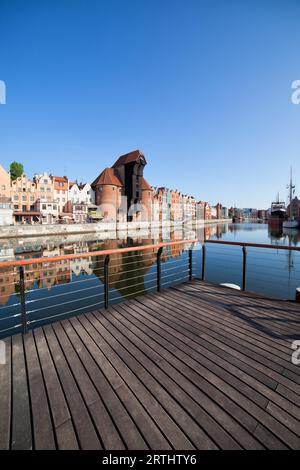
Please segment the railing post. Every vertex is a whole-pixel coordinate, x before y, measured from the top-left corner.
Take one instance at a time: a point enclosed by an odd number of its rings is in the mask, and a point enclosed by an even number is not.
[[[205,279],[206,271],[206,246],[204,243],[202,246],[202,281],[206,280]]]
[[[157,252],[157,291],[160,292],[161,292],[161,256],[163,248],[161,247],[160,247]]]
[[[192,281],[193,277],[193,264],[192,266],[193,260],[193,253],[192,249],[189,249],[189,280]]]
[[[109,266],[110,256],[108,255],[105,256],[104,265],[104,299],[105,309],[108,309],[109,303]]]
[[[25,288],[25,284],[24,267],[20,265],[19,269],[20,287],[20,298],[21,314],[22,330],[23,334],[27,333],[27,318],[26,307]]]
[[[246,289],[246,283],[247,265],[247,250],[246,246],[243,246],[243,273],[242,290],[245,291]]]

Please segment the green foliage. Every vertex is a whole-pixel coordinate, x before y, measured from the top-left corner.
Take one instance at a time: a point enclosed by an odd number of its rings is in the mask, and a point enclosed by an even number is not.
[[[11,163],[10,168],[10,172],[11,178],[13,181],[15,180],[23,174],[24,169],[23,164],[19,163],[15,161]]]

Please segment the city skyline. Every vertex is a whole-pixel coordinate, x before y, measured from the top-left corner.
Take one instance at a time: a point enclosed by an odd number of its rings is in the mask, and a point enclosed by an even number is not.
[[[220,199],[216,202],[209,201],[204,198],[198,198],[193,194],[189,192],[185,193],[181,190],[179,185],[175,188],[171,188],[165,185],[160,186],[155,184],[149,185],[154,189],[164,189],[180,193],[184,196],[188,196],[193,198],[197,201],[204,201],[208,203],[212,206],[216,206],[219,202],[225,207],[229,208],[246,209],[250,209],[267,210],[271,209],[271,204],[268,206],[240,206],[236,204],[232,204],[226,205]],[[64,174],[63,172],[58,172],[60,176],[64,177],[68,179],[70,186],[75,184],[80,186],[91,185],[94,178],[93,176],[91,180],[83,180],[77,177],[71,179],[68,174]],[[40,172],[34,172],[30,175],[25,168],[23,174],[27,176],[30,180],[34,180],[34,178],[42,176],[45,173],[51,176],[55,177],[55,174],[47,169]],[[274,201],[278,199],[279,200],[286,203],[287,206],[289,203],[289,198],[287,193],[285,197],[285,194],[287,190],[287,186],[286,185],[282,191],[277,191],[277,193],[274,197]],[[5,171],[10,172],[9,168],[4,167],[0,161],[0,165]],[[297,192],[295,188],[295,196],[297,200]],[[109,167],[103,167],[101,171]],[[22,162],[16,162],[22,164]]]
[[[299,33],[297,19],[300,5],[293,1],[285,2],[254,1],[247,5],[217,1],[214,7],[197,1],[172,2],[172,8],[166,3],[155,1],[141,4],[137,2],[89,2],[88,6],[82,1],[53,3],[46,1],[41,5],[33,0],[26,2],[0,2],[0,39],[2,44],[0,78],[6,85],[6,104],[0,106],[0,161],[7,169],[12,160],[22,161],[27,174],[39,173],[48,169],[54,174],[67,174],[71,180],[92,181],[93,175],[113,161],[116,156],[139,147],[149,158],[148,179],[157,186],[166,186],[214,204],[220,201],[227,206],[268,208],[279,190],[285,201],[290,165],[294,168],[295,185],[300,184],[300,168],[298,163],[300,150],[298,135],[300,107],[292,103],[292,83],[300,77],[300,68],[295,51],[289,45],[299,43]]]

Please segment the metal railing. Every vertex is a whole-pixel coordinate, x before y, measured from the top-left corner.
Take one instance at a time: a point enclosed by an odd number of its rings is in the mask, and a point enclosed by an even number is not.
[[[242,291],[246,291],[247,287],[247,266],[248,252],[247,248],[252,248],[267,249],[287,251],[291,252],[293,251],[300,252],[300,247],[295,247],[287,245],[281,245],[263,244],[243,242],[237,242],[218,240],[206,240],[202,247],[202,280],[204,281],[206,277],[206,244],[220,245],[242,247],[242,255],[243,259],[242,264]]]
[[[241,289],[245,292],[251,280],[251,257],[248,261],[250,248],[293,251],[300,252],[300,247],[215,240],[207,240],[202,243],[195,239],[120,248],[57,256],[0,262],[0,271],[13,272],[14,282],[7,281],[6,286],[16,286],[14,294],[18,301],[4,307],[0,306],[0,335],[20,331],[24,333],[31,327],[70,315],[85,313],[97,308],[108,308],[111,303],[151,291],[161,292],[164,287],[189,280],[196,276],[204,281],[207,279],[207,258],[211,252],[207,245],[237,246],[241,248],[241,254],[223,252],[233,258],[239,278],[241,277]],[[73,275],[67,276],[68,262],[86,259],[92,263],[92,274],[73,280]],[[33,285],[37,271],[43,281],[45,277],[50,284],[37,286]],[[196,244],[200,249],[201,259],[192,255]],[[222,250],[214,250],[218,260],[225,264],[219,254]],[[226,274],[227,282],[232,272],[232,267]],[[10,326],[4,329],[5,322]],[[113,287],[117,278],[117,287]],[[52,279],[58,283],[51,284]],[[258,274],[257,281],[261,282]],[[55,293],[51,290],[55,287]],[[123,277],[119,278],[120,272]]]
[[[111,300],[115,300],[124,296],[117,297],[110,299],[110,278],[116,275],[113,271],[116,268],[122,266],[122,272],[129,276],[124,280],[131,281],[140,276],[133,276],[142,268],[135,266],[135,269],[127,269],[126,266],[131,267],[132,261],[129,257],[134,258],[137,253],[151,252],[143,256],[148,256],[156,255],[155,259],[156,265],[156,290],[160,292],[164,284],[162,281],[175,275],[169,272],[175,268],[169,267],[165,276],[161,268],[163,249],[170,247],[174,247],[180,245],[184,247],[188,245],[188,280],[193,278],[192,247],[198,240],[178,240],[180,241],[162,243],[142,246],[138,246],[64,255],[51,257],[35,258],[2,262],[0,264],[0,270],[18,269],[16,276],[18,280],[19,292],[19,304],[14,304],[7,307],[7,308],[19,305],[21,311],[12,317],[20,317],[20,323],[12,327],[5,330],[0,329],[0,333],[20,328],[23,333],[27,333],[29,324],[33,324],[42,321],[45,317],[32,320],[29,319],[29,314],[31,315],[45,311],[50,308],[56,308],[76,302],[76,300],[65,300],[59,304],[43,306],[32,310],[28,308],[35,302],[51,300],[58,297],[71,295],[75,293],[81,294],[85,291],[96,289],[99,291],[99,286],[84,287],[74,291],[55,294],[49,298],[46,296],[38,299],[28,300],[27,295],[31,292],[38,292],[46,288],[30,290],[26,289],[26,274],[34,273],[38,265],[42,267],[47,266],[44,271],[51,272],[51,264],[66,261],[85,259],[101,258],[103,261],[103,267],[98,267],[93,270],[103,272],[103,300],[99,302],[87,305],[91,308],[100,305],[107,309]],[[75,312],[80,313],[80,308],[69,311],[50,315],[47,319],[55,318]],[[125,262],[121,264],[110,262],[115,261],[112,257],[119,254],[127,255]],[[98,293],[81,298],[80,300],[95,299],[102,293]],[[82,279],[71,283],[72,284],[93,281],[93,279]],[[140,283],[136,283],[128,287],[138,287]],[[127,285],[118,289],[122,294],[122,289],[128,288]],[[150,272],[143,275],[144,277],[154,274]],[[9,319],[9,317],[3,317],[0,321]],[[34,269],[25,271],[26,267]],[[148,260],[152,262],[152,258]],[[63,270],[60,274],[64,274]]]

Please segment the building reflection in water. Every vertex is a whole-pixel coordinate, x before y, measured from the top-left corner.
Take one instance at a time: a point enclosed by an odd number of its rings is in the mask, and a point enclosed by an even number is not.
[[[24,267],[26,291],[35,291],[42,288],[46,291],[58,286],[70,284],[80,277],[93,278],[99,281],[99,289],[104,281],[104,256],[82,258],[48,263],[41,265],[34,263],[34,258],[47,257],[54,257],[66,254],[77,254],[133,246],[142,246],[184,239],[197,239],[200,243],[211,238],[233,240],[246,241],[254,239],[259,243],[285,244],[295,246],[300,244],[300,231],[288,229],[273,228],[260,224],[226,224],[222,225],[206,225],[193,228],[184,228],[157,230],[135,232],[128,236],[117,239],[111,239],[111,234],[107,234],[107,240],[93,240],[94,234],[79,236],[41,239],[41,247],[34,246],[35,240],[1,240],[0,245],[0,261],[19,259],[32,259],[32,264]],[[111,289],[116,292],[111,292],[111,298],[132,297],[138,293],[143,295],[150,286],[155,286],[156,274],[156,249],[143,252],[118,253],[110,256],[109,283]],[[19,282],[19,273],[17,268],[10,269],[0,269],[0,306],[15,303],[20,291]],[[165,247],[162,254],[162,265],[172,258],[179,258],[182,254],[184,248],[180,245],[169,247]],[[293,252],[283,252],[280,256],[288,256],[288,270],[293,269]],[[81,284],[77,284],[74,288],[78,289]],[[6,311],[2,309],[1,314]]]
[[[47,258],[70,254],[85,253],[110,249],[115,249],[130,246],[142,246],[184,239],[199,239],[199,241],[209,238],[216,233],[216,228],[205,226],[194,230],[186,228],[155,230],[137,235],[120,239],[92,240],[81,241],[79,237],[74,241],[70,241],[71,236],[49,242],[49,238],[43,243],[42,238],[40,247],[34,246],[35,240],[20,240],[18,244],[13,240],[2,241],[0,245],[0,261],[13,260],[32,259],[32,264],[24,266],[26,291],[31,291],[41,289],[49,290],[57,285],[69,284],[79,276],[96,276],[104,284],[104,257],[80,258],[40,264],[34,263],[34,259],[43,257]],[[133,297],[137,292],[143,294],[147,289],[147,281],[145,277],[156,263],[156,249],[143,252],[118,253],[111,255],[109,270],[110,274],[109,281],[110,288],[117,291],[119,296]],[[15,295],[19,297],[19,272],[17,267],[7,269],[0,269],[0,305],[6,305]],[[181,256],[183,249],[180,245],[165,248],[161,258],[163,264],[172,258]]]

